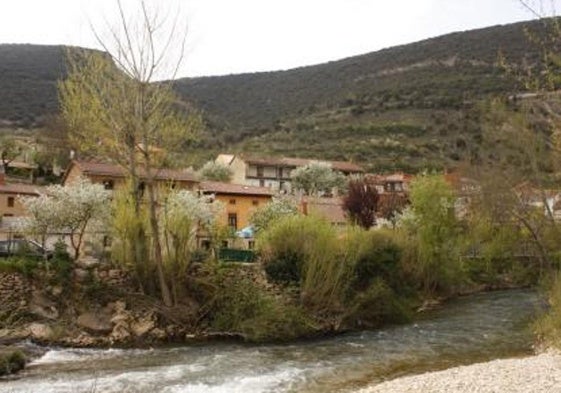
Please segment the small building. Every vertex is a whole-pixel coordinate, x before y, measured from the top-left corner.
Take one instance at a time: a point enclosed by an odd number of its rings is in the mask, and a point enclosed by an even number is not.
[[[0,240],[12,238],[16,234],[20,236],[18,222],[18,218],[26,216],[26,212],[20,198],[23,197],[36,197],[40,196],[41,189],[37,186],[29,184],[13,183],[6,183],[4,173],[0,171]]]
[[[63,180],[63,185],[71,184],[81,177],[89,179],[93,183],[103,184],[106,190],[115,190],[122,187],[126,184],[127,176],[125,169],[116,164],[73,160],[66,171]],[[198,181],[194,173],[187,170],[161,169],[154,169],[152,176],[158,185],[174,188],[187,189],[192,190],[196,188]],[[140,191],[144,190],[145,185],[144,181],[148,175],[142,170],[139,171],[140,182],[139,187]]]
[[[409,185],[414,176],[398,172],[393,174],[383,175],[378,175],[370,174],[366,175],[366,179],[370,184],[374,185],[379,195],[395,193],[402,193],[406,194],[409,190]]]
[[[291,174],[294,169],[307,165],[314,162],[324,162],[330,165],[333,170],[341,172],[345,175],[364,174],[364,169],[358,165],[350,162],[317,160],[297,158],[287,158],[283,157],[279,158],[270,157],[266,158],[260,158],[241,155],[220,154],[214,161],[227,166],[231,169],[233,174],[231,182],[235,184],[240,184],[263,187],[267,187],[276,192],[287,193],[291,193]]]
[[[204,181],[200,183],[199,188],[200,192],[205,195],[213,195],[215,199],[223,203],[225,207],[225,211],[224,216],[220,218],[220,223],[232,229],[233,232],[247,227],[251,224],[250,221],[251,214],[258,208],[270,202],[273,196],[273,192],[268,188],[251,186],[217,182]]]
[[[31,184],[11,183],[6,183],[4,173],[0,173],[0,217],[16,217],[25,216],[25,209],[19,197],[26,196],[38,197],[40,194],[40,187]]]

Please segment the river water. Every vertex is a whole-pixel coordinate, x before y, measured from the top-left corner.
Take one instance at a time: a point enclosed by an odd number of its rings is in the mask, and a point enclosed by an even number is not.
[[[13,380],[0,382],[0,392],[18,393],[23,392],[60,393],[137,392],[141,393],[226,392],[351,392],[367,385],[398,376],[482,361],[531,353],[533,339],[528,324],[541,306],[537,293],[527,290],[514,290],[474,295],[454,300],[440,309],[424,314],[422,318],[411,324],[349,334],[327,339],[282,345],[210,344],[139,350],[50,349],[46,354],[29,365],[26,371]]]

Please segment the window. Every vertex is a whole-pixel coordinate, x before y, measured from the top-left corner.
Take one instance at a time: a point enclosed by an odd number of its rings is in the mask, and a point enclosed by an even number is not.
[[[230,199],[229,202],[229,204],[234,205],[236,204],[236,199]]]
[[[260,187],[264,187],[265,185],[265,181],[262,179],[259,180],[259,185]]]
[[[255,246],[255,241],[250,241],[252,240],[248,241],[248,249],[253,250]]]
[[[10,207],[14,207],[15,199],[14,197],[8,197],[7,200],[7,206]]]
[[[211,244],[210,240],[202,240],[201,243],[201,248],[203,248],[205,250],[210,250],[211,246]]]
[[[139,196],[142,197],[144,196],[144,193],[146,186],[144,182],[140,182],[138,186],[137,191]]]
[[[261,166],[257,166],[257,177],[263,177],[264,175],[264,167]]]
[[[222,248],[228,248],[228,242],[229,241],[226,240],[222,241]]]
[[[112,180],[104,180],[102,184],[103,184],[105,190],[113,190],[114,188],[114,181]]]
[[[8,213],[3,214],[4,217],[12,217],[15,215]]]
[[[106,235],[104,235],[103,238],[103,247],[106,248],[111,247],[112,245],[112,238],[110,236]]]
[[[228,216],[228,226],[233,229],[237,229],[237,214],[235,213],[229,213]]]
[[[259,201],[257,200],[252,200],[252,204],[253,206],[257,206],[259,205]]]

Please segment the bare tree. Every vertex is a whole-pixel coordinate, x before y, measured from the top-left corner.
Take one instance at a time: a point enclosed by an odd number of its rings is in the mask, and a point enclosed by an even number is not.
[[[143,233],[143,229],[139,227],[134,254],[137,264],[145,258],[145,239],[149,237],[151,254],[157,273],[159,287],[162,299],[166,305],[173,305],[164,270],[161,243],[158,235],[160,231],[157,215],[156,186],[155,179],[168,154],[193,136],[202,124],[198,114],[180,109],[171,85],[184,56],[186,29],[180,25],[179,12],[171,19],[169,14],[162,16],[159,9],[150,8],[146,0],[140,0],[138,15],[130,17],[120,0],[116,0],[118,20],[115,24],[107,23],[107,37],[94,28],[95,35],[106,53],[86,51],[69,51],[69,76],[60,85],[62,112],[69,126],[70,140],[82,154],[107,158],[121,165],[126,171],[130,180],[130,191],[135,211],[141,210],[141,180],[147,192],[150,228],[150,233]]]

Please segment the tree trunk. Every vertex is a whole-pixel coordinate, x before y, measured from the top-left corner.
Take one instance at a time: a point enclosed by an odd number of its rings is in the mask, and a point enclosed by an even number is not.
[[[166,280],[163,263],[163,258],[160,238],[159,235],[159,227],[156,208],[156,201],[154,189],[153,179],[150,179],[147,183],[147,187],[149,199],[149,205],[150,223],[152,235],[152,241],[154,252],[154,261],[156,265],[162,300],[166,306],[171,307],[173,303],[169,287]]]

